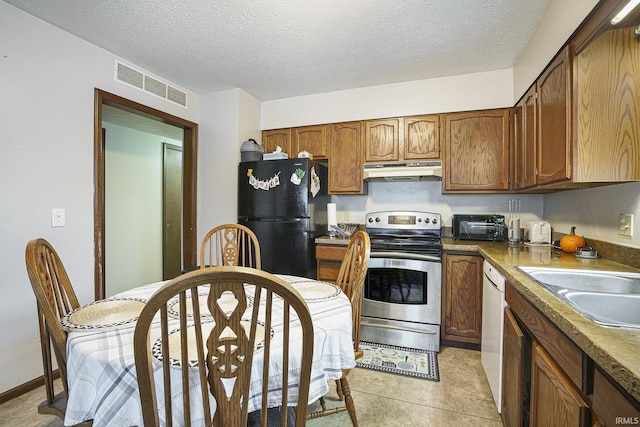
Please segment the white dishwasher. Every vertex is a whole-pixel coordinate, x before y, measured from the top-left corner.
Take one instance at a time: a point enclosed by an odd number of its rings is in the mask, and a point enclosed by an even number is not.
[[[488,262],[484,260],[483,269],[483,298],[482,317],[481,362],[488,380],[491,391],[499,413],[501,412],[502,372],[503,338],[503,327],[505,300],[504,294],[505,288],[505,278]]]

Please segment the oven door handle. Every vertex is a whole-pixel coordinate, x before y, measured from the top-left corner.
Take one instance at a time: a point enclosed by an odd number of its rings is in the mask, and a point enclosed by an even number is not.
[[[398,259],[419,260],[437,262],[439,263],[443,261],[439,256],[409,253],[396,252],[390,251],[386,252],[382,251],[378,251],[374,252],[370,252],[370,258],[385,258]]]
[[[368,321],[361,317],[361,326],[378,328],[387,329],[392,329],[404,331],[408,331],[418,333],[430,335],[434,335],[437,333],[431,330],[427,330],[402,326],[403,327],[392,325],[379,323]]]

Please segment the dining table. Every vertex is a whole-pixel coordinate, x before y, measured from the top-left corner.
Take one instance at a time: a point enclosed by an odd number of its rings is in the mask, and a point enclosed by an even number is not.
[[[105,299],[84,306],[68,314],[62,319],[63,327],[68,331],[67,346],[67,378],[69,389],[64,425],[74,425],[93,419],[93,427],[108,426],[143,426],[142,413],[134,360],[133,336],[137,318],[136,311],[128,315],[118,316],[119,303],[128,310],[134,302],[141,306],[159,289],[169,281],[163,281],[137,287]],[[328,381],[340,379],[343,370],[354,368],[356,364],[353,349],[351,304],[346,295],[334,284],[303,277],[284,275],[277,275],[297,290],[305,300],[311,314],[314,330],[314,347],[308,404],[317,400],[329,391]],[[261,392],[260,387],[250,390],[249,413],[260,409]],[[297,405],[297,393],[293,393],[288,403],[289,407]],[[174,402],[182,402],[182,392],[177,392],[171,397]],[[99,313],[106,310],[105,316],[87,320],[91,313]],[[295,318],[291,324],[292,336],[295,328],[302,329]],[[273,324],[272,333],[279,333],[278,325]],[[278,393],[270,388],[269,393]],[[159,327],[152,324],[152,330]]]

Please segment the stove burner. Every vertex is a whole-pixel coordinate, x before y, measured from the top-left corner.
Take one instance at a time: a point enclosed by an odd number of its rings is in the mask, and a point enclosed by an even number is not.
[[[374,212],[366,215],[366,230],[370,236],[372,254],[383,252],[387,253],[394,252],[402,253],[406,256],[413,254],[441,257],[442,250],[440,220],[440,214],[424,212],[402,211],[393,211],[389,212]]]

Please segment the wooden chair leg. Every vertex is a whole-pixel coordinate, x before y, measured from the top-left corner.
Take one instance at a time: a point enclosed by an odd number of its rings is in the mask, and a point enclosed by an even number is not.
[[[340,379],[340,388],[344,396],[344,400],[351,420],[354,427],[358,427],[355,405],[352,397],[350,391],[349,385],[345,376],[344,378]]]
[[[324,397],[320,397],[319,401],[321,405],[322,410],[325,411],[327,410],[326,403]]]
[[[339,400],[344,400],[344,394],[342,388],[342,386],[340,380],[336,380],[336,389],[338,396]]]

